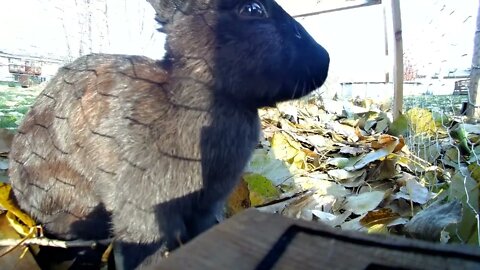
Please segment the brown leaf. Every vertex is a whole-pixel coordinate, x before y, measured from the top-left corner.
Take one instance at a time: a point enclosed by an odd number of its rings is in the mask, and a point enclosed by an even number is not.
[[[370,169],[368,177],[369,181],[378,181],[383,180],[390,179],[397,175],[398,173],[396,167],[396,162],[398,162],[394,159],[388,159],[388,158],[383,160],[379,163],[377,167]]]
[[[250,197],[248,186],[246,182],[242,179],[238,185],[236,186],[234,190],[230,195],[227,201],[227,216],[232,216],[250,207],[251,203],[250,202],[249,195]]]
[[[405,145],[405,140],[402,135],[401,137],[400,135],[399,140],[399,142],[397,146],[395,148],[393,152],[394,153],[396,153],[402,150]]]
[[[387,208],[383,208],[378,210],[373,211],[369,211],[366,216],[363,217],[360,221],[360,223],[364,226],[369,227],[378,224],[387,224],[392,221],[400,217],[400,215]]]
[[[306,155],[307,157],[312,158],[313,158],[313,159],[318,157],[318,154],[313,151],[312,151],[308,149],[303,148],[303,149],[300,150],[303,151]]]
[[[282,214],[288,217],[295,218],[300,218],[306,220],[312,220],[313,216],[312,212],[309,209],[316,205],[316,201],[312,195],[309,195],[301,197],[299,199],[293,202],[285,208],[282,212]]]
[[[381,134],[383,135],[380,135],[377,141],[373,141],[370,146],[374,149],[380,149],[388,145],[397,140],[397,138],[393,136],[385,134]]]
[[[355,133],[358,137],[360,141],[365,140],[365,137],[361,129],[357,126],[355,128]]]

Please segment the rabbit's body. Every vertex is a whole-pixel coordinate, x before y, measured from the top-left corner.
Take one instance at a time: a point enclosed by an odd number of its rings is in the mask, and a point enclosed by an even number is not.
[[[167,33],[167,59],[157,62],[144,57],[115,55],[87,55],[62,68],[40,95],[20,127],[12,147],[10,174],[15,196],[21,207],[44,225],[48,233],[64,239],[99,239],[114,235],[118,244],[117,251],[124,255],[120,265],[126,269],[146,266],[160,258],[163,251],[174,248],[181,242],[187,241],[215,223],[215,215],[238,180],[258,140],[259,130],[258,107],[272,105],[276,102],[305,95],[323,83],[328,71],[328,54],[287,14],[274,1],[194,0],[175,5],[173,0],[152,0]],[[269,12],[263,16],[258,10]]]

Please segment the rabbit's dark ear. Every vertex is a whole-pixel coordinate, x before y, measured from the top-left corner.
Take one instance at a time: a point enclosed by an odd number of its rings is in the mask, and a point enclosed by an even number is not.
[[[209,5],[209,3],[214,1],[208,0],[147,0],[153,7],[157,14],[156,20],[162,24],[168,24],[171,20],[173,16],[176,12],[181,12],[185,14],[189,14],[199,8],[204,9]]]

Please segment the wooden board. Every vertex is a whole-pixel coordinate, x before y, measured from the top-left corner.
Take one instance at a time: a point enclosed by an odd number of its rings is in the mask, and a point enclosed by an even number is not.
[[[211,270],[220,269],[238,270],[295,269],[353,270],[358,269],[430,269],[434,270],[447,269],[480,269],[480,249],[469,246],[435,244],[416,240],[410,240],[398,237],[388,237],[377,235],[368,235],[356,232],[347,232],[338,230],[316,223],[290,219],[277,215],[262,213],[255,210],[248,210],[215,227],[178,249],[154,269],[166,269],[170,270],[179,269]]]

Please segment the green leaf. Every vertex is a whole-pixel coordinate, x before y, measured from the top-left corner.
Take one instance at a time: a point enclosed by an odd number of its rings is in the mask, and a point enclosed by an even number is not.
[[[347,158],[340,157],[338,158],[332,158],[328,159],[326,163],[330,165],[336,166],[336,167],[340,168],[340,169],[345,167],[348,166],[349,162],[349,159]]]
[[[286,179],[290,178],[292,174],[289,170],[289,166],[286,162],[276,159],[272,152],[265,149],[257,149],[252,156],[248,165],[245,171],[251,173],[262,175],[276,185],[283,183]]]
[[[461,153],[470,154],[471,152],[468,142],[468,131],[466,130],[474,131],[473,133],[477,132],[476,127],[472,129],[471,125],[459,124],[454,127],[454,128],[450,130],[450,135],[459,142],[460,150],[463,152]]]
[[[477,222],[474,210],[478,213],[479,205],[478,206],[479,191],[476,181],[471,178],[467,167],[460,167],[452,178],[449,193],[449,201],[457,200],[461,201],[463,206],[463,217],[461,222],[460,222],[455,230],[450,231],[451,235],[459,235],[461,241],[473,244],[478,245],[477,232]]]
[[[277,198],[280,194],[279,190],[268,179],[261,175],[257,174],[247,174],[243,177],[248,186],[250,193],[250,199],[252,206],[257,206],[265,203],[269,201]]]
[[[387,133],[394,136],[406,135],[408,131],[408,120],[406,116],[402,114],[401,114],[396,120],[391,123]]]

